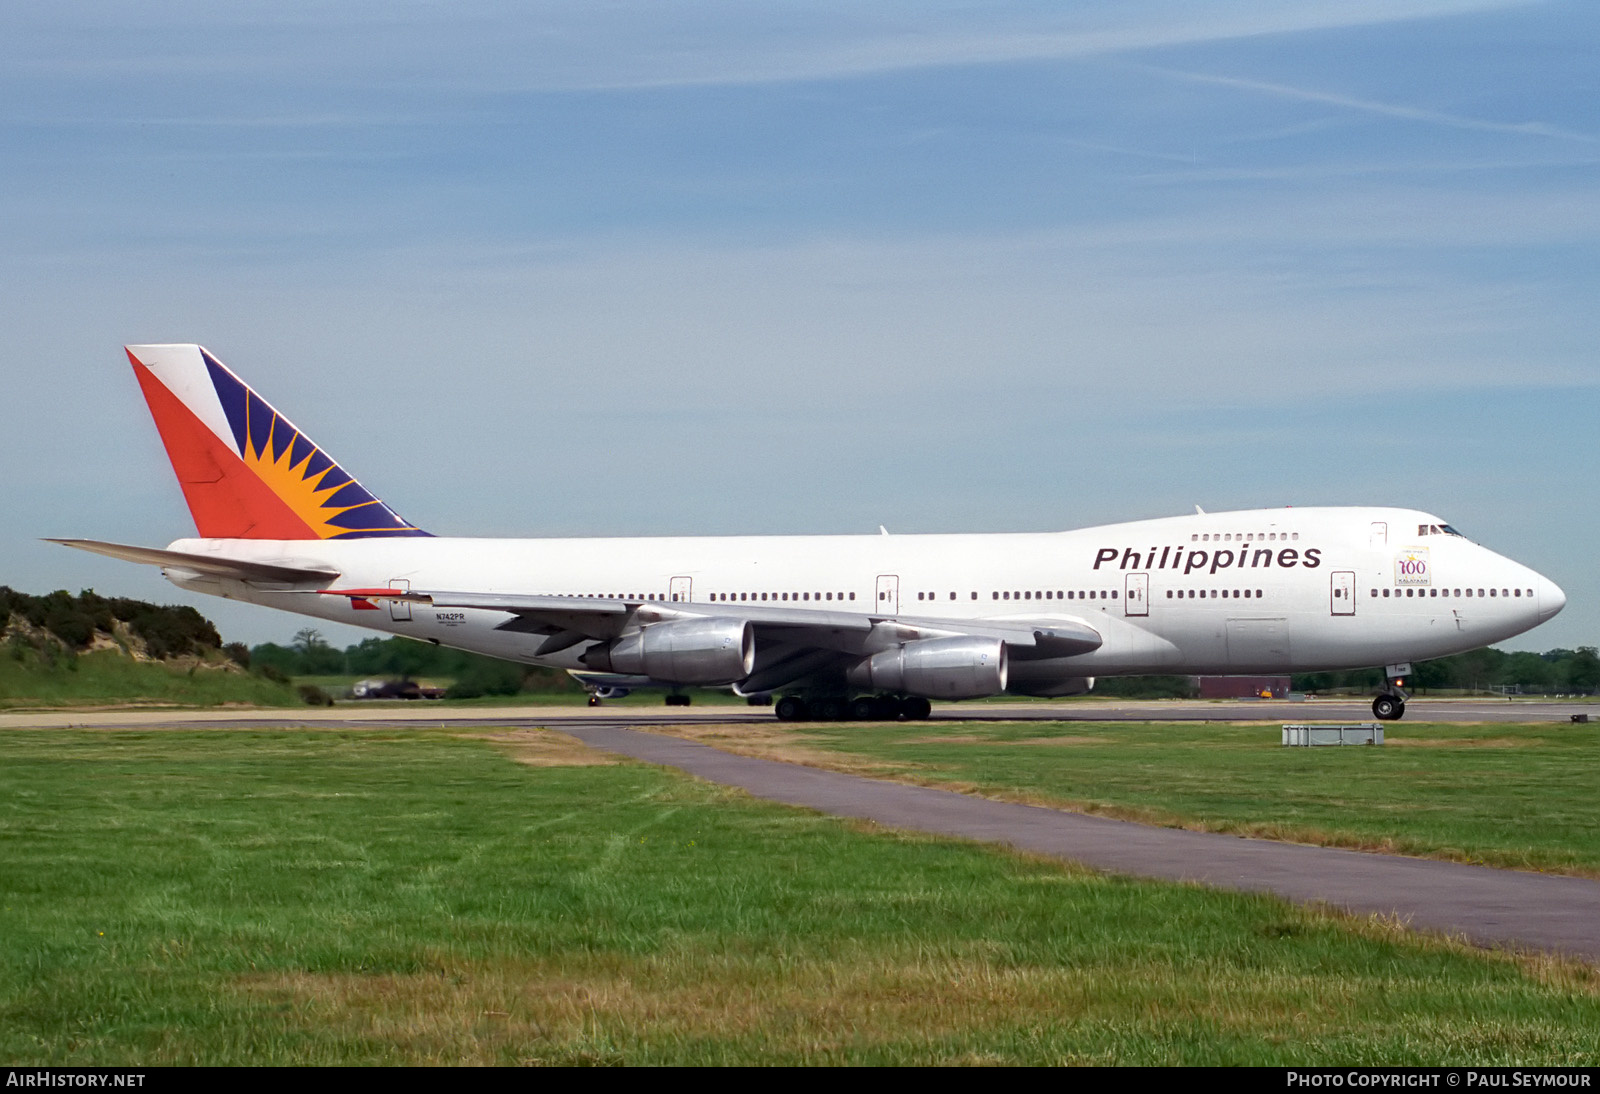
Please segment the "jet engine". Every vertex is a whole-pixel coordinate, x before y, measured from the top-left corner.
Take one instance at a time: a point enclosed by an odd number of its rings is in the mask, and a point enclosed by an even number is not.
[[[1008,661],[1004,644],[1000,639],[972,637],[915,640],[897,648],[878,653],[856,664],[847,673],[848,682],[856,687],[944,699],[967,699],[999,694],[1007,687]]]
[[[676,684],[723,685],[746,678],[753,668],[755,651],[753,631],[748,621],[722,618],[676,620],[653,624],[586,650],[579,658],[589,667],[600,671],[647,675],[656,680]]]

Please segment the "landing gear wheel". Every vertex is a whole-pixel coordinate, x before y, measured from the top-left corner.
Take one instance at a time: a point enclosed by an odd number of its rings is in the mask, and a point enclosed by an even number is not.
[[[849,719],[855,721],[863,721],[876,720],[883,717],[882,705],[876,697],[864,696],[854,699],[849,705]]]
[[[931,704],[928,699],[921,697],[910,697],[900,701],[900,714],[907,720],[925,720],[931,716]]]
[[[688,695],[678,694],[668,694],[665,698],[665,705],[670,706],[689,706],[692,698]]]
[[[1405,710],[1405,704],[1403,700],[1395,696],[1389,695],[1379,695],[1372,703],[1373,714],[1380,720],[1391,721],[1402,718]]]
[[[594,707],[600,706],[602,701],[598,695],[590,694],[587,701],[589,706]]]
[[[810,712],[804,701],[795,696],[784,696],[775,701],[774,712],[778,720],[789,722],[804,720]]]
[[[847,713],[845,701],[839,698],[828,697],[820,700],[816,703],[814,712],[817,720],[830,722],[843,720]]]

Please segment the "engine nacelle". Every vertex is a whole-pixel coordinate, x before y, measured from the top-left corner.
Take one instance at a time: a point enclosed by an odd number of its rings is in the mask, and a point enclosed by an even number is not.
[[[752,627],[748,621],[722,618],[674,620],[647,625],[638,631],[590,648],[580,658],[588,667],[601,671],[640,674],[670,684],[724,685],[746,678],[753,668],[755,648]]]
[[[998,694],[1007,688],[1008,660],[1003,640],[970,636],[912,641],[901,647],[877,653],[853,666],[846,675],[849,683],[856,687],[943,699],[970,699]]]

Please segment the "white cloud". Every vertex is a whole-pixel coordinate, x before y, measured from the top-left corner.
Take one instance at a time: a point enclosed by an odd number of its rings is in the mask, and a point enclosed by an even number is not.
[[[1336,107],[1344,110],[1451,128],[1515,136],[1544,138],[1590,145],[1600,144],[1600,136],[1576,131],[1538,121],[1504,122],[1441,111],[1259,80],[1172,69],[1149,65],[1139,65],[1142,71],[1188,82],[1232,89],[1244,92]]]
[[[1009,63],[1116,55],[1175,46],[1455,16],[1520,5],[1519,0],[1309,0],[1293,4],[1254,0],[1199,5],[1176,0],[1059,4],[790,3],[664,3],[657,0],[616,0],[606,3],[491,3],[367,3],[155,4],[94,3],[13,12],[9,64],[16,76],[226,75],[249,82],[268,72],[296,71],[318,85],[381,83],[504,91],[714,85],[845,79],[924,68]]]

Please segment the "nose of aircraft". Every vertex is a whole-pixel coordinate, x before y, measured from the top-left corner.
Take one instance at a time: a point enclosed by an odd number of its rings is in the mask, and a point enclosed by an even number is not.
[[[1541,623],[1551,618],[1562,610],[1566,603],[1566,595],[1555,583],[1546,578],[1540,578],[1539,585],[1538,618]]]

